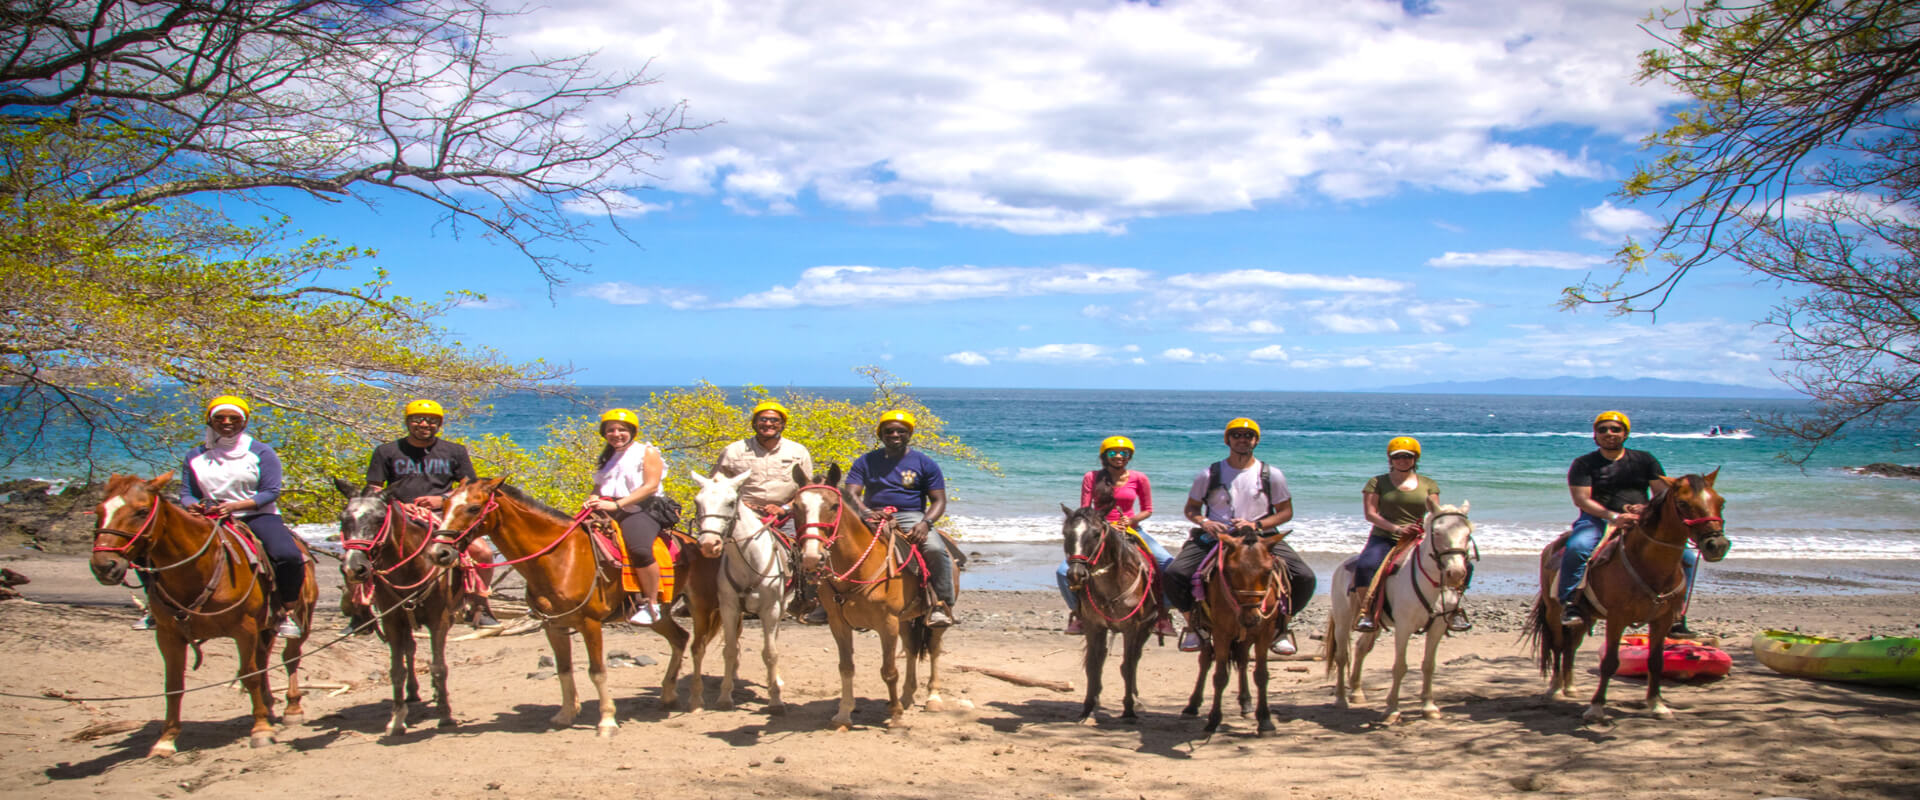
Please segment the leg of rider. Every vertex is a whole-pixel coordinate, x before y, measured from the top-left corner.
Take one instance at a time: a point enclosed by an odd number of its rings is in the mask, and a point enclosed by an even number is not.
[[[1394,540],[1383,536],[1371,535],[1355,562],[1354,584],[1348,589],[1350,594],[1364,594],[1384,560],[1395,544]],[[1375,626],[1373,616],[1374,602],[1369,602],[1361,609],[1360,628],[1371,631]]]
[[[1057,586],[1070,612],[1078,610],[1078,596],[1072,591],[1068,580],[1069,562],[1063,560],[1055,572]]]
[[[660,579],[659,567],[654,556],[654,543],[661,530],[658,521],[644,510],[615,515],[617,522],[643,596],[643,605],[649,606],[654,603],[659,591]]]
[[[1213,541],[1203,541],[1197,537],[1188,541],[1162,572],[1162,588],[1174,608],[1184,612],[1193,612],[1195,604],[1192,589],[1192,577],[1214,545]]]
[[[493,617],[490,607],[490,588],[494,570],[491,566],[497,559],[496,553],[485,537],[476,537],[469,544],[466,551],[469,558],[475,562],[474,574],[479,588],[474,597],[474,607],[475,622],[480,624],[482,616],[491,621]]]
[[[1682,564],[1685,581],[1685,588],[1676,627],[1684,632],[1688,630],[1686,620],[1695,584],[1699,556],[1696,550],[1690,546],[1683,551]]]
[[[1560,573],[1560,599],[1563,604],[1571,605],[1575,598],[1575,591],[1586,570],[1587,562],[1598,544],[1606,523],[1599,518],[1583,512],[1572,526],[1572,532],[1567,540]]]
[[[944,538],[936,532],[930,532],[926,542],[919,546],[927,564],[928,578],[940,603],[950,611],[957,601],[952,554],[947,549]],[[921,515],[901,511],[894,516],[902,530],[908,530],[925,518]]]
[[[278,514],[263,514],[244,519],[246,523],[259,539],[271,563],[275,582],[275,602],[283,607],[296,603],[299,599],[305,576],[304,559],[295,541],[296,537]]]
[[[1283,562],[1288,576],[1290,588],[1290,602],[1292,613],[1296,615],[1312,600],[1317,586],[1317,578],[1311,568],[1299,554],[1282,540],[1271,548],[1273,555]]]

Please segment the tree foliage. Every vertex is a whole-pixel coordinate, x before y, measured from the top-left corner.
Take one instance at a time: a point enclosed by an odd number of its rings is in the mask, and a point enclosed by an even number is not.
[[[1920,405],[1920,190],[1920,6],[1895,0],[1758,0],[1739,4],[1710,0],[1656,15],[1649,28],[1662,44],[1642,56],[1642,77],[1675,85],[1692,101],[1668,128],[1647,140],[1659,156],[1625,181],[1620,194],[1627,199],[1659,201],[1666,209],[1664,224],[1645,241],[1630,241],[1621,253],[1621,271],[1611,279],[1568,288],[1566,302],[1611,305],[1617,312],[1657,312],[1691,270],[1723,258],[1785,288],[1787,296],[1762,323],[1775,329],[1789,367],[1780,377],[1819,401],[1819,411],[1807,418],[1772,420],[1770,427],[1803,443],[1801,459],[1852,423],[1902,420]]]

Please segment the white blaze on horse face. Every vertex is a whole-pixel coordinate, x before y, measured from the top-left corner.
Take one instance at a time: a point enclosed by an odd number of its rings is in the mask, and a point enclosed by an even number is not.
[[[818,556],[821,545],[820,533],[822,529],[818,527],[803,527],[817,523],[832,523],[826,516],[826,501],[821,491],[805,491],[798,494],[792,501],[796,510],[795,517],[802,527],[797,527],[796,532],[808,536],[803,545],[803,554],[810,556]]]
[[[371,517],[382,510],[383,505],[378,498],[370,497],[359,497],[348,500],[346,506],[346,513],[355,523],[357,538],[371,538],[371,535],[364,530],[374,524]]]
[[[116,514],[127,505],[123,497],[117,495],[107,499],[102,505],[100,512],[100,527],[109,527]]]

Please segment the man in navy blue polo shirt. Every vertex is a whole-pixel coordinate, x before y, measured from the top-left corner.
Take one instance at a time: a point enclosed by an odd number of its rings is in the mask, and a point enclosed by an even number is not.
[[[895,410],[884,413],[876,429],[883,446],[856,459],[846,479],[848,499],[853,510],[864,519],[872,519],[875,509],[893,507],[893,521],[908,541],[918,546],[927,561],[928,579],[940,604],[926,616],[929,627],[945,627],[954,624],[952,609],[956,599],[953,558],[941,536],[931,535],[934,524],[944,513],[947,503],[943,473],[931,458],[909,447],[916,419],[907,411]]]

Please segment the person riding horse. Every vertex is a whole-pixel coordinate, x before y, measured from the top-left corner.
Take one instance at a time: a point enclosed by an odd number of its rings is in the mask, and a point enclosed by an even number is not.
[[[1228,423],[1222,437],[1230,450],[1229,457],[1200,471],[1190,489],[1184,512],[1195,527],[1187,544],[1162,573],[1164,591],[1175,606],[1187,615],[1187,629],[1182,638],[1179,649],[1190,652],[1200,650],[1203,643],[1191,616],[1195,606],[1192,578],[1221,535],[1230,531],[1248,533],[1271,530],[1293,519],[1294,510],[1283,472],[1254,458],[1253,453],[1260,439],[1260,425],[1248,418],[1235,418]],[[1282,539],[1270,547],[1288,573],[1291,612],[1297,614],[1313,597],[1317,580],[1310,566]],[[1276,655],[1290,655],[1298,650],[1287,632],[1282,630],[1271,646]]]
[[[467,449],[462,445],[439,438],[445,412],[440,403],[428,399],[417,399],[406,404],[403,414],[408,433],[406,437],[380,445],[371,454],[366,474],[366,485],[371,488],[391,490],[395,499],[432,512],[442,510],[445,495],[455,483],[476,480],[477,475]],[[493,570],[487,566],[496,560],[495,551],[483,540],[476,538],[468,547],[467,554],[479,566],[474,572],[479,587],[471,620],[475,628],[498,628],[500,624],[491,611],[488,592]],[[357,630],[369,612],[351,601],[351,593],[343,593],[342,610],[349,616],[349,628]]]
[[[782,532],[786,541],[792,541],[794,533],[790,510],[787,506],[800,486],[793,478],[795,467],[808,476],[815,471],[810,451],[800,442],[784,438],[783,434],[789,420],[789,410],[776,400],[768,399],[757,403],[749,413],[753,435],[731,443],[719,454],[708,473],[731,477],[745,474],[749,476],[739,488],[739,499],[762,518],[773,517],[770,525]],[[825,611],[816,607],[804,620],[810,624],[826,624]],[[809,592],[810,582],[802,581],[800,591]]]
[[[245,432],[252,408],[243,398],[225,394],[209,401],[205,408],[206,431],[201,444],[192,449],[183,460],[180,505],[205,515],[231,516],[247,525],[263,548],[272,566],[278,635],[294,640],[305,635],[296,615],[306,574],[305,559],[291,530],[280,517],[276,502],[282,490],[282,463],[274,450]],[[134,625],[137,630],[154,628],[151,612]]]
[[[939,605],[927,615],[926,624],[930,627],[946,627],[955,624],[953,609],[957,593],[953,558],[943,537],[933,534],[933,527],[947,508],[944,476],[934,460],[909,446],[916,426],[914,415],[902,409],[884,413],[875,429],[884,447],[869,452],[855,460],[846,478],[846,502],[861,519],[873,520],[885,516],[876,512],[874,507],[891,508],[891,520],[906,540],[918,547],[927,565],[928,578]]]
[[[1573,503],[1580,512],[1567,539],[1560,573],[1559,596],[1565,608],[1562,625],[1585,625],[1588,621],[1588,611],[1579,601],[1577,591],[1590,559],[1608,525],[1637,523],[1650,498],[1650,484],[1665,473],[1658,459],[1648,452],[1624,447],[1632,427],[1629,418],[1623,412],[1608,410],[1593,419],[1593,438],[1599,449],[1576,458],[1568,470],[1567,482]],[[1699,555],[1689,548],[1681,554],[1688,598],[1691,594]],[[1669,633],[1681,637],[1692,633],[1685,624],[1684,612]]]
[[[1152,515],[1153,508],[1150,482],[1145,474],[1128,468],[1135,453],[1134,443],[1125,436],[1110,436],[1101,442],[1099,448],[1100,468],[1086,473],[1081,482],[1080,507],[1092,507],[1096,497],[1103,495],[1113,501],[1106,515],[1107,522],[1121,526],[1151,554],[1157,569],[1164,571],[1173,558],[1157,540],[1141,531],[1140,524]],[[1070,611],[1066,634],[1080,636],[1083,632],[1078,610],[1080,599],[1069,583],[1070,561],[1063,560],[1056,570],[1056,583]],[[1156,625],[1155,633],[1172,635],[1170,623],[1164,616]]]
[[[1403,537],[1419,534],[1426,515],[1439,509],[1440,488],[1433,479],[1416,471],[1421,457],[1421,444],[1413,436],[1397,436],[1388,442],[1389,471],[1369,479],[1363,490],[1363,516],[1373,525],[1368,539],[1355,564],[1355,579],[1350,591],[1365,593],[1382,563]],[[1363,634],[1377,630],[1374,598],[1365,598],[1369,601],[1362,609],[1354,630]],[[1473,626],[1462,609],[1447,616],[1449,630],[1465,632]],[[1468,561],[1468,572],[1470,580],[1472,563]]]
[[[654,554],[654,544],[662,529],[661,523],[649,510],[662,488],[666,466],[659,449],[650,443],[635,443],[639,422],[637,414],[629,409],[617,408],[606,411],[601,417],[598,431],[605,443],[596,460],[593,497],[585,502],[586,507],[607,513],[617,526],[628,556],[631,571],[640,590],[630,622],[645,626],[652,626],[660,618],[655,604],[661,581],[661,571]]]

